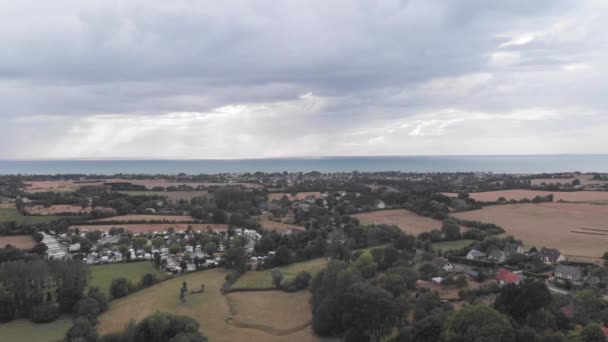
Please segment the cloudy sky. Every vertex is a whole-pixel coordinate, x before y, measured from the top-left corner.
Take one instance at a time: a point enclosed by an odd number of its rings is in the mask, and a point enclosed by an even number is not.
[[[45,1],[24,0],[0,2],[0,158],[243,158],[305,156],[565,153],[608,153],[608,1],[523,0],[503,1],[467,0],[351,0],[152,1],[148,0],[114,1]]]

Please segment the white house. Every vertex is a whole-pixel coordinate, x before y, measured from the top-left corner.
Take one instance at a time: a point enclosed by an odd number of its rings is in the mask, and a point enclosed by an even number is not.
[[[467,254],[466,258],[470,260],[474,260],[483,258],[487,255],[479,250],[473,249]]]

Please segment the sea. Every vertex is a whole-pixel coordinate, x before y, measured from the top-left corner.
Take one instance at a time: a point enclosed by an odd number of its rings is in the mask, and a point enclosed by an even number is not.
[[[455,156],[375,156],[278,158],[260,159],[120,159],[69,159],[37,160],[0,160],[0,174],[28,174],[33,175],[78,174],[104,175],[125,174],[203,174],[260,172],[305,172],[316,171],[325,173],[332,172],[350,172],[354,171],[367,172],[390,171],[415,172],[481,172],[527,174],[534,173],[583,172],[608,172],[608,154],[595,155],[570,154],[566,155],[533,155]]]

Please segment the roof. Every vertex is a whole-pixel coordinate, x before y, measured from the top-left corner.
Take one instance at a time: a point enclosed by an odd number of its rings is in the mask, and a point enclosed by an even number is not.
[[[431,261],[438,267],[443,267],[450,262],[445,258],[440,257],[436,257]]]
[[[572,276],[573,279],[580,279],[582,276],[582,272],[579,266],[574,266],[558,265],[555,270],[556,275],[558,273]]]
[[[505,253],[499,250],[495,250],[490,253],[489,258],[492,259],[497,260],[497,261],[506,256]]]
[[[520,244],[514,243],[510,243],[506,245],[504,249],[505,254],[508,255],[512,254],[517,253],[517,251],[521,246]]]
[[[474,270],[472,269],[468,269],[468,268],[464,270],[464,273],[471,277],[477,277],[479,275],[479,271]]]
[[[603,331],[604,335],[608,337],[608,328],[603,325],[601,325],[602,333]]]
[[[521,274],[517,274],[506,269],[502,268],[497,272],[496,279],[498,280],[508,284],[518,284],[522,279],[523,278]]]
[[[486,254],[478,250],[474,249],[470,250],[469,253],[467,253],[474,257],[484,257],[485,255]]]
[[[542,258],[545,258],[554,261],[558,259],[561,254],[561,253],[558,249],[552,248],[542,248],[539,253]]]

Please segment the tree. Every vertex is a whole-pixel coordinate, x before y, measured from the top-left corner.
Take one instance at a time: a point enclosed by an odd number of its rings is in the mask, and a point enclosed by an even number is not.
[[[133,287],[130,281],[123,277],[119,277],[121,278],[116,278],[112,280],[110,287],[110,293],[113,298],[119,298],[123,297],[127,295],[131,292]]]
[[[357,259],[354,264],[355,268],[360,271],[364,278],[369,279],[374,276],[377,269],[377,265],[374,261],[373,255],[369,252],[363,252]]]
[[[275,256],[273,258],[273,262],[274,266],[282,266],[287,265],[293,262],[291,251],[287,246],[283,245],[282,245],[277,248],[275,252]]]
[[[158,281],[156,275],[150,273],[146,273],[142,278],[142,279],[141,283],[143,287],[148,287],[155,284]]]
[[[133,246],[134,250],[141,250],[147,244],[148,240],[147,238],[141,236],[136,238],[133,241]]]
[[[282,272],[278,269],[274,269],[271,271],[272,277],[272,282],[275,288],[280,288],[282,280],[283,280],[283,276]]]
[[[583,342],[603,342],[607,341],[606,335],[604,333],[599,325],[595,324],[589,324],[582,330],[580,334],[581,340]]]
[[[308,288],[310,281],[312,277],[307,271],[300,271],[296,276],[294,281],[296,290],[302,290]]]
[[[84,318],[77,318],[75,321],[73,326],[68,330],[64,339],[65,342],[97,342],[99,338],[95,328],[88,319]]]
[[[505,316],[494,310],[482,304],[465,306],[462,310],[453,312],[448,318],[444,326],[443,333],[443,341],[448,342],[481,341],[511,342],[515,341],[513,329],[509,321]]]
[[[55,304],[46,303],[48,304],[44,304],[38,305],[34,307],[30,315],[31,320],[36,323],[46,323],[51,322],[55,320],[59,317],[59,313],[58,306]]]
[[[95,324],[98,315],[100,314],[101,310],[99,303],[94,298],[88,297],[84,297],[79,301],[78,301],[74,308],[74,314],[78,317],[82,317],[86,318],[90,321]]]
[[[109,306],[108,299],[106,295],[98,288],[100,287],[90,287],[87,296],[92,298],[96,300],[98,302],[100,309],[101,313],[107,310]]]
[[[179,254],[177,253],[181,252],[181,247],[180,245],[176,243],[172,243],[169,247],[169,252],[172,254]]]
[[[205,253],[211,256],[215,253],[216,253],[218,248],[216,243],[210,241],[210,242],[205,243],[204,248]]]
[[[156,236],[152,241],[152,246],[153,246],[157,249],[159,249],[164,243],[164,239],[160,236]]]
[[[459,223],[455,220],[451,218],[450,218],[443,220],[442,225],[441,232],[443,235],[445,240],[457,240],[461,238],[460,229]]]
[[[503,286],[500,293],[495,301],[495,308],[500,311],[509,315],[516,320],[521,323],[525,322],[529,315],[547,306],[551,303],[552,297],[546,286],[543,282],[538,281],[534,282],[528,282],[523,285],[516,285],[510,284]]]
[[[39,242],[41,243],[37,243],[30,251],[32,253],[42,256],[44,255],[48,248],[46,244]]]

